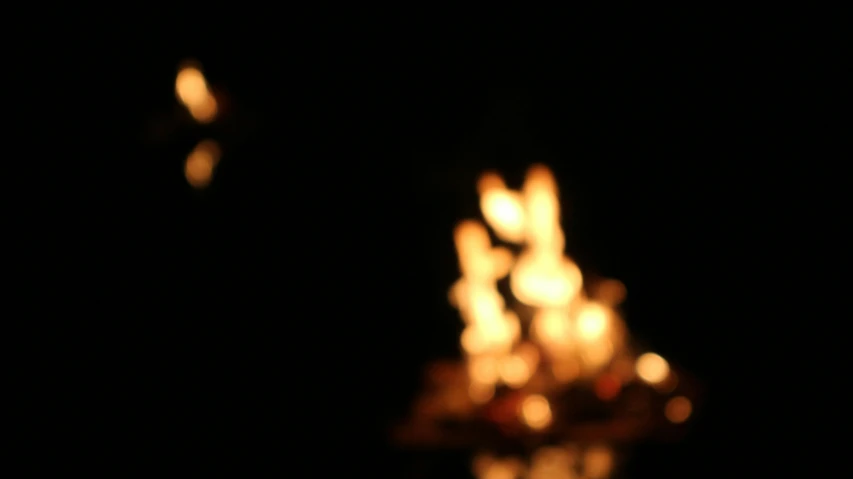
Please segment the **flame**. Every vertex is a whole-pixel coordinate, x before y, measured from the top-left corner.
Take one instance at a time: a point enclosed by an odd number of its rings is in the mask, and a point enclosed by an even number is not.
[[[476,219],[459,222],[453,233],[462,277],[449,290],[449,302],[459,310],[465,325],[460,341],[469,362],[470,398],[476,401],[492,394],[495,386],[504,384],[512,388],[522,388],[535,376],[540,365],[540,350],[549,361],[553,375],[558,381],[569,382],[585,374],[594,374],[608,364],[620,350],[621,342],[618,318],[613,309],[624,297],[624,287],[616,280],[601,282],[594,291],[595,301],[586,298],[582,273],[576,263],[564,254],[565,236],[560,224],[560,206],[556,181],[551,171],[543,165],[535,165],[528,170],[520,192],[509,189],[501,176],[494,172],[486,172],[476,182],[485,225]],[[529,330],[531,341],[526,342],[524,348],[515,348],[525,339],[519,318],[507,305],[497,287],[498,281],[508,276],[513,298],[533,308]],[[522,250],[516,258],[508,248],[492,245],[487,224],[499,240],[522,245]]]
[[[540,395],[531,395],[524,399],[521,405],[521,414],[523,422],[533,429],[543,429],[550,425],[552,421],[552,414],[549,402],[546,398]]]
[[[642,380],[650,384],[654,385],[662,383],[669,377],[670,371],[669,366],[665,359],[654,353],[646,353],[639,357],[636,362],[636,373]]]
[[[565,236],[560,223],[561,215],[557,184],[551,170],[540,164],[529,169],[520,191],[511,190],[496,172],[487,172],[478,179],[477,186],[484,223],[473,219],[460,222],[453,233],[461,275],[448,292],[449,302],[458,309],[465,324],[460,339],[467,366],[467,394],[470,405],[488,404],[504,388],[518,390],[517,395],[504,396],[517,411],[517,421],[537,433],[548,430],[561,408],[553,410],[546,393],[583,381],[601,401],[613,401],[621,394],[625,386],[636,378],[655,387],[658,392],[669,394],[678,380],[666,361],[655,353],[647,353],[637,358],[626,348],[626,331],[617,308],[626,298],[626,287],[617,280],[605,279],[586,286],[578,264],[564,254]],[[607,478],[612,472],[614,464],[613,452],[606,445],[594,445],[583,449],[546,447],[535,453],[529,469],[489,456],[480,456],[474,467],[477,478],[527,477],[534,478]],[[664,415],[673,423],[684,422],[691,414],[691,404],[687,398],[678,395],[666,404]],[[490,229],[497,239],[515,246],[519,252],[492,243]],[[503,296],[507,285],[511,296]]]
[[[508,190],[502,178],[494,172],[488,172],[482,176],[478,182],[478,190],[481,196],[480,205],[485,219],[495,232],[497,236],[505,241],[513,243],[522,243],[525,236],[525,214],[522,194]]]
[[[218,103],[209,88],[206,79],[200,70],[193,66],[187,66],[180,69],[177,75],[175,83],[175,88],[176,94],[181,103],[186,107],[195,120],[201,123],[210,123],[216,118],[218,111]]]

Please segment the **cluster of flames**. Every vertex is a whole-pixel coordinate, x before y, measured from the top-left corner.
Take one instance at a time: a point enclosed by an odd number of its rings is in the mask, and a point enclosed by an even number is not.
[[[201,124],[208,124],[216,120],[219,112],[219,105],[204,76],[199,67],[188,65],[180,68],[175,81],[175,91],[178,99],[195,121]],[[203,140],[194,149],[185,160],[184,171],[186,179],[193,188],[200,189],[206,188],[210,184],[216,167],[221,157],[221,151],[218,144],[213,140]]]
[[[465,355],[468,399],[473,406],[488,404],[495,396],[496,389],[503,386],[523,394],[517,412],[518,420],[532,430],[547,430],[554,420],[548,396],[575,383],[591,384],[599,400],[610,401],[617,397],[625,385],[638,379],[658,389],[673,390],[676,379],[665,358],[649,351],[635,358],[627,343],[627,332],[617,308],[627,295],[624,286],[616,280],[605,280],[587,286],[578,266],[564,254],[565,237],[560,225],[560,207],[556,182],[549,168],[538,165],[529,168],[521,191],[510,190],[499,175],[491,172],[483,175],[477,185],[482,213],[486,224],[473,220],[462,221],[455,229],[454,236],[462,276],[452,287],[449,294],[450,303],[458,309],[465,325],[460,339]],[[581,477],[607,477],[612,466],[612,454],[607,446],[596,446],[580,452],[576,445],[545,448],[535,454],[529,467],[514,459],[499,460],[489,456],[479,456],[474,465],[478,478],[494,479],[520,477],[522,468],[526,477],[573,477],[572,469]],[[691,402],[679,395],[666,404],[665,416],[673,423],[684,422],[691,413]],[[492,245],[487,224],[496,237],[515,248]],[[499,281],[508,278],[508,285],[510,302],[500,292]],[[581,474],[577,468],[590,469]]]

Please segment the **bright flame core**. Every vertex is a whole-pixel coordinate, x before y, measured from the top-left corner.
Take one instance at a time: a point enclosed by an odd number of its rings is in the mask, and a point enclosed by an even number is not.
[[[218,111],[218,105],[216,100],[209,88],[202,72],[196,67],[188,66],[181,69],[177,75],[175,84],[176,95],[180,101],[187,109],[196,121],[200,123],[210,123],[216,118]]]

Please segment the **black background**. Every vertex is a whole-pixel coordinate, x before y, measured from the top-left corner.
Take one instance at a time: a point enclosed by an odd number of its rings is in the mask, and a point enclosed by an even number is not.
[[[690,477],[709,471],[725,473],[743,461],[766,431],[757,426],[758,409],[743,397],[766,377],[767,345],[756,343],[775,321],[766,298],[779,294],[773,254],[780,216],[804,217],[796,205],[803,189],[779,196],[781,176],[807,170],[802,160],[777,161],[791,151],[775,117],[791,107],[790,84],[781,84],[767,71],[781,48],[768,39],[695,24],[651,24],[629,16],[606,28],[529,24],[521,29],[495,21],[483,32],[462,25],[411,30],[405,22],[383,29],[355,21],[289,18],[281,25],[232,24],[228,12],[210,12],[192,29],[177,20],[116,34],[121,46],[112,54],[87,55],[105,72],[96,87],[109,101],[102,143],[116,144],[122,172],[94,176],[117,200],[98,202],[91,232],[80,230],[105,268],[85,300],[94,318],[71,331],[92,344],[91,363],[100,375],[69,367],[74,381],[63,393],[81,399],[98,444],[132,470],[136,465],[180,462],[190,467],[257,466],[269,471],[347,470],[370,477],[401,477],[411,458],[387,445],[386,427],[406,415],[428,360],[458,356],[459,319],[446,301],[446,290],[458,275],[451,235],[455,221],[478,215],[475,180],[484,169],[497,169],[517,188],[527,167],[539,161],[552,167],[560,184],[568,251],[586,274],[618,278],[628,286],[627,322],[634,335],[702,381],[708,393],[683,444],[639,444],[629,466],[630,477]],[[180,61],[200,60],[209,82],[230,98],[225,117],[211,126],[194,126],[176,102],[173,81]],[[219,140],[225,153],[210,189],[193,191],[183,179],[183,159],[204,137]],[[438,466],[426,477],[452,477]]]

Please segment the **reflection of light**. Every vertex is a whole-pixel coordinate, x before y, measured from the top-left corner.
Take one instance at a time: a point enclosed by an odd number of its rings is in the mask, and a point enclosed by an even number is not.
[[[638,376],[644,381],[650,384],[657,384],[663,382],[669,374],[669,366],[665,359],[658,355],[653,353],[646,353],[639,357],[636,362],[636,371]]]
[[[551,424],[552,416],[550,406],[546,398],[540,395],[532,395],[525,398],[521,406],[522,420],[530,427],[534,429],[543,429]]]
[[[531,470],[528,479],[575,479],[575,475],[573,471],[573,458],[567,449],[556,447],[543,447],[534,452],[531,462]]]
[[[610,449],[604,446],[596,446],[588,448],[584,456],[584,468],[585,476],[594,479],[598,479],[603,478],[609,475],[613,467],[613,455]]]
[[[198,189],[208,186],[212,178],[214,170],[219,160],[220,151],[218,145],[209,139],[201,142],[190,154],[187,158],[185,164],[185,176],[190,185]]]
[[[521,462],[518,458],[510,457],[502,459],[498,459],[486,454],[478,454],[474,459],[472,466],[474,474],[478,479],[516,479],[522,472],[523,466]]]
[[[494,462],[488,469],[486,473],[483,477],[483,479],[515,479],[516,475],[512,467],[508,464],[501,462]]]
[[[686,421],[692,413],[692,403],[685,397],[680,396],[672,398],[668,401],[665,407],[665,416],[672,422],[677,424]]]

